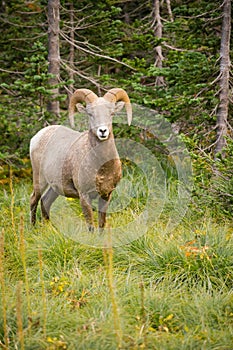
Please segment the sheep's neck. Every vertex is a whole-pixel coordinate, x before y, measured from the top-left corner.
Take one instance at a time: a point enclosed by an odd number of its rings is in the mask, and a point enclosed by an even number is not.
[[[97,136],[90,130],[89,131],[88,138],[91,146],[92,148],[97,146],[104,142],[106,141],[103,141],[99,140]],[[109,135],[108,140],[114,140],[114,136],[112,132]]]
[[[95,159],[94,163],[102,166],[104,163],[114,159],[119,159],[119,155],[114,141],[114,136],[111,132],[107,140],[103,141],[100,141],[90,130],[89,135],[89,140],[92,151],[92,155]]]
[[[108,198],[113,190],[116,186],[122,176],[121,171],[121,162],[115,145],[113,133],[110,133],[109,138],[104,141],[100,141],[90,130],[88,136],[92,152],[89,153],[90,159],[89,157],[91,171],[90,176],[94,175],[95,179],[94,181],[96,190],[102,198]]]

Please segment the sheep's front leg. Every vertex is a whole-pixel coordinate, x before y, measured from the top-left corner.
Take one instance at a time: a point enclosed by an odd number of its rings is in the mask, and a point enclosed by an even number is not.
[[[100,197],[99,196],[98,209],[98,221],[99,227],[100,229],[104,228],[106,221],[106,215],[107,209],[109,205],[111,197],[111,195],[108,195],[110,196],[104,198]]]
[[[80,205],[81,203],[83,213],[85,218],[88,225],[89,232],[90,231],[94,231],[94,225],[93,212],[90,198],[89,197],[89,196],[81,194],[80,197]]]

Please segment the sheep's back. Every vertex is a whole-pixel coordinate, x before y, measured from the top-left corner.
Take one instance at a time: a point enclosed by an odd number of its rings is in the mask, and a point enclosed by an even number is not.
[[[41,177],[45,178],[48,184],[58,192],[64,192],[64,186],[62,185],[63,167],[67,168],[66,169],[66,176],[68,180],[71,172],[71,165],[66,163],[73,143],[80,137],[81,133],[68,128],[63,126],[56,125],[52,125],[42,129],[32,138],[30,145],[30,151],[32,166],[34,168],[38,168]]]

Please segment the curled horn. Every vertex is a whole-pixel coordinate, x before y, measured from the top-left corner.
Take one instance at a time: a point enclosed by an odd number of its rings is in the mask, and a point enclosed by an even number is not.
[[[105,99],[111,102],[114,102],[121,101],[125,102],[125,106],[127,114],[128,125],[130,125],[132,120],[132,108],[129,97],[125,90],[124,90],[120,88],[112,88],[114,89],[110,89],[104,96]]]
[[[73,94],[70,99],[69,106],[69,120],[72,127],[74,127],[74,116],[76,104],[79,102],[92,103],[98,98],[96,94],[90,90],[88,89],[77,89]]]

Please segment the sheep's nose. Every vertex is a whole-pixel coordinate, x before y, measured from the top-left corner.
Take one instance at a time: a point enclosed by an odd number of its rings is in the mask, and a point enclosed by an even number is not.
[[[97,137],[101,140],[105,140],[107,139],[109,135],[109,131],[108,127],[104,126],[102,126],[98,128],[97,131]]]
[[[99,129],[100,132],[104,135],[106,133],[107,129],[106,128],[104,129]]]

